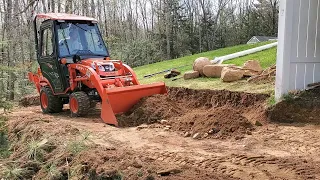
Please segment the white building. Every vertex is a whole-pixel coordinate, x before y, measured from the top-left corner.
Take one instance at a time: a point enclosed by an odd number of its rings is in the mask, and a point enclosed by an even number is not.
[[[278,99],[285,94],[293,90],[302,90],[306,88],[308,84],[320,82],[320,22],[319,24],[320,16],[320,0],[280,0],[279,22],[278,45],[277,64],[276,87],[276,98]]]
[[[277,39],[277,37],[262,36],[254,36],[246,43],[249,44],[253,44],[261,42],[272,41],[276,41]]]

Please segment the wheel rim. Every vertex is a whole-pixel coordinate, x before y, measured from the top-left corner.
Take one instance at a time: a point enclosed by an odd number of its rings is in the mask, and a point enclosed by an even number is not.
[[[42,93],[40,98],[42,107],[45,109],[48,107],[48,98],[46,94],[47,93],[42,92],[44,93]]]
[[[78,103],[76,99],[77,98],[71,97],[70,100],[70,109],[73,113],[77,113],[78,111]]]

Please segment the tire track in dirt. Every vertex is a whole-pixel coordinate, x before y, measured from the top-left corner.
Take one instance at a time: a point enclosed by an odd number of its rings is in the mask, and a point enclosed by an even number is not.
[[[166,151],[162,152],[157,152],[159,153],[149,152],[149,154],[151,159],[164,163],[169,163],[173,165],[180,166],[191,166],[211,172],[227,175],[229,177],[243,179],[316,179],[316,174],[318,173],[316,168],[310,165],[310,162],[300,162],[300,160],[282,159],[270,156],[241,154],[242,155],[231,154],[227,156],[214,156],[216,155],[205,156],[201,154],[175,153]]]
[[[302,157],[295,157],[291,156],[285,157],[278,157],[270,155],[258,154],[252,154],[253,151],[246,152],[245,150],[233,148],[228,148],[229,145],[215,146],[215,149],[206,149],[207,145],[203,146],[201,141],[187,140],[187,142],[194,141],[188,146],[183,146],[183,143],[177,144],[175,149],[174,142],[182,141],[181,137],[176,137],[176,140],[172,141],[170,135],[157,137],[156,136],[163,133],[169,134],[169,132],[156,131],[147,129],[139,133],[144,134],[140,147],[129,143],[129,141],[123,142],[125,143],[119,146],[131,148],[134,147],[133,151],[142,158],[144,158],[165,164],[169,164],[173,166],[180,167],[187,166],[204,170],[208,172],[213,172],[217,174],[223,174],[231,178],[240,179],[315,179],[320,177],[319,169],[319,165],[311,161],[306,160]],[[109,132],[108,135],[116,139],[115,141],[121,142],[114,134]],[[212,142],[211,140],[203,140],[207,143]],[[147,137],[153,132],[153,137]],[[142,148],[144,153],[142,155],[141,153]],[[131,127],[128,131],[132,131]]]

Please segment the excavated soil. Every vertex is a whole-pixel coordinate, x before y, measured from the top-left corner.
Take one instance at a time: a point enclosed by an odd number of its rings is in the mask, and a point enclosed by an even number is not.
[[[257,121],[262,122],[266,122],[266,117],[264,107],[265,101],[268,97],[268,95],[260,94],[252,94],[240,92],[233,92],[224,90],[220,91],[208,90],[195,90],[184,88],[169,88],[168,96],[166,95],[157,95],[143,99],[128,112],[124,114],[117,116],[120,126],[127,127],[136,126],[142,124],[149,124],[165,120],[169,122],[165,125],[174,130],[182,131],[188,134],[193,135],[198,133],[206,137],[216,137],[220,138],[233,137],[237,137],[254,130],[254,125]]]
[[[267,95],[223,91],[195,90],[176,88],[169,88],[169,96],[159,95],[143,99],[129,112],[119,116],[122,120],[122,128],[113,127],[102,123],[99,117],[99,111],[94,111],[86,117],[80,118],[70,118],[68,109],[59,114],[42,114],[41,108],[37,106],[14,109],[8,116],[7,126],[11,153],[10,157],[0,160],[0,178],[8,174],[8,167],[15,167],[21,170],[21,179],[115,179],[151,180],[155,179],[174,180],[212,179],[223,180],[235,179],[248,180],[271,180],[275,179],[290,180],[320,179],[320,146],[319,142],[320,128],[316,125],[297,126],[293,124],[271,123],[267,121],[264,106]],[[193,134],[197,132],[203,137],[207,132],[209,138],[202,138],[202,140],[181,136],[186,133]],[[292,100],[296,100],[300,98],[313,102],[312,109],[316,111],[316,101],[306,95],[300,95]],[[286,109],[281,105],[282,114],[286,114]],[[312,91],[311,95],[316,96],[317,91]],[[276,114],[281,117],[280,109]],[[259,127],[257,121],[264,125]],[[149,125],[140,125],[142,122]]]
[[[311,89],[303,92],[291,94],[285,97],[283,101],[279,102],[268,110],[268,115],[270,120],[275,122],[288,123],[307,123],[320,124],[320,87],[316,87],[318,88]]]
[[[19,105],[25,107],[32,106],[36,106],[40,105],[40,99],[39,95],[32,95],[24,97],[19,100]]]

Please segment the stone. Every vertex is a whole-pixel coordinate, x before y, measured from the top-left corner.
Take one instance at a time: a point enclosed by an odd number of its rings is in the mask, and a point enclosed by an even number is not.
[[[209,135],[210,134],[206,133],[203,135],[203,138],[207,138]]]
[[[164,131],[169,131],[171,129],[167,127],[166,128],[165,126]]]
[[[210,58],[203,57],[199,57],[201,58],[197,58],[194,63],[193,65],[193,69],[194,71],[198,71],[201,76],[205,75],[203,73],[203,69],[206,65],[210,65],[212,64],[209,59]]]
[[[137,130],[145,129],[149,127],[148,126],[147,124],[143,124],[139,126],[138,125]]]
[[[264,70],[263,69],[260,64],[259,61],[255,60],[247,60],[249,61],[245,62],[242,68],[242,69],[246,70],[250,70],[255,71],[259,73],[260,73]]]
[[[199,133],[195,133],[192,138],[195,139],[199,139],[201,136],[201,134]]]
[[[221,80],[224,82],[231,82],[239,80],[244,77],[244,71],[242,69],[234,67],[224,67],[221,74]]]
[[[208,133],[211,134],[215,134],[219,132],[220,130],[216,128],[212,128],[211,131],[210,129]]]
[[[261,122],[257,121],[255,123],[256,126],[263,126],[263,124]]]
[[[133,167],[138,168],[142,168],[143,166],[142,167],[142,162],[139,158],[135,158],[135,159],[132,164]]]
[[[184,135],[184,137],[190,137],[191,135],[191,133],[190,132],[186,132]]]
[[[217,64],[215,65],[207,65],[203,68],[203,72],[206,77],[215,78],[220,78],[221,76],[222,69],[225,67],[236,66],[232,64]]]
[[[171,168],[169,169],[164,169],[157,172],[158,175],[163,176],[168,176],[173,174],[177,174],[183,172],[179,169],[175,168]]]
[[[166,120],[160,120],[160,124],[166,125],[167,123],[168,125],[168,121]]]
[[[184,76],[183,76],[185,80],[198,78],[199,76],[199,72],[197,71],[187,71],[189,72],[185,72]]]

